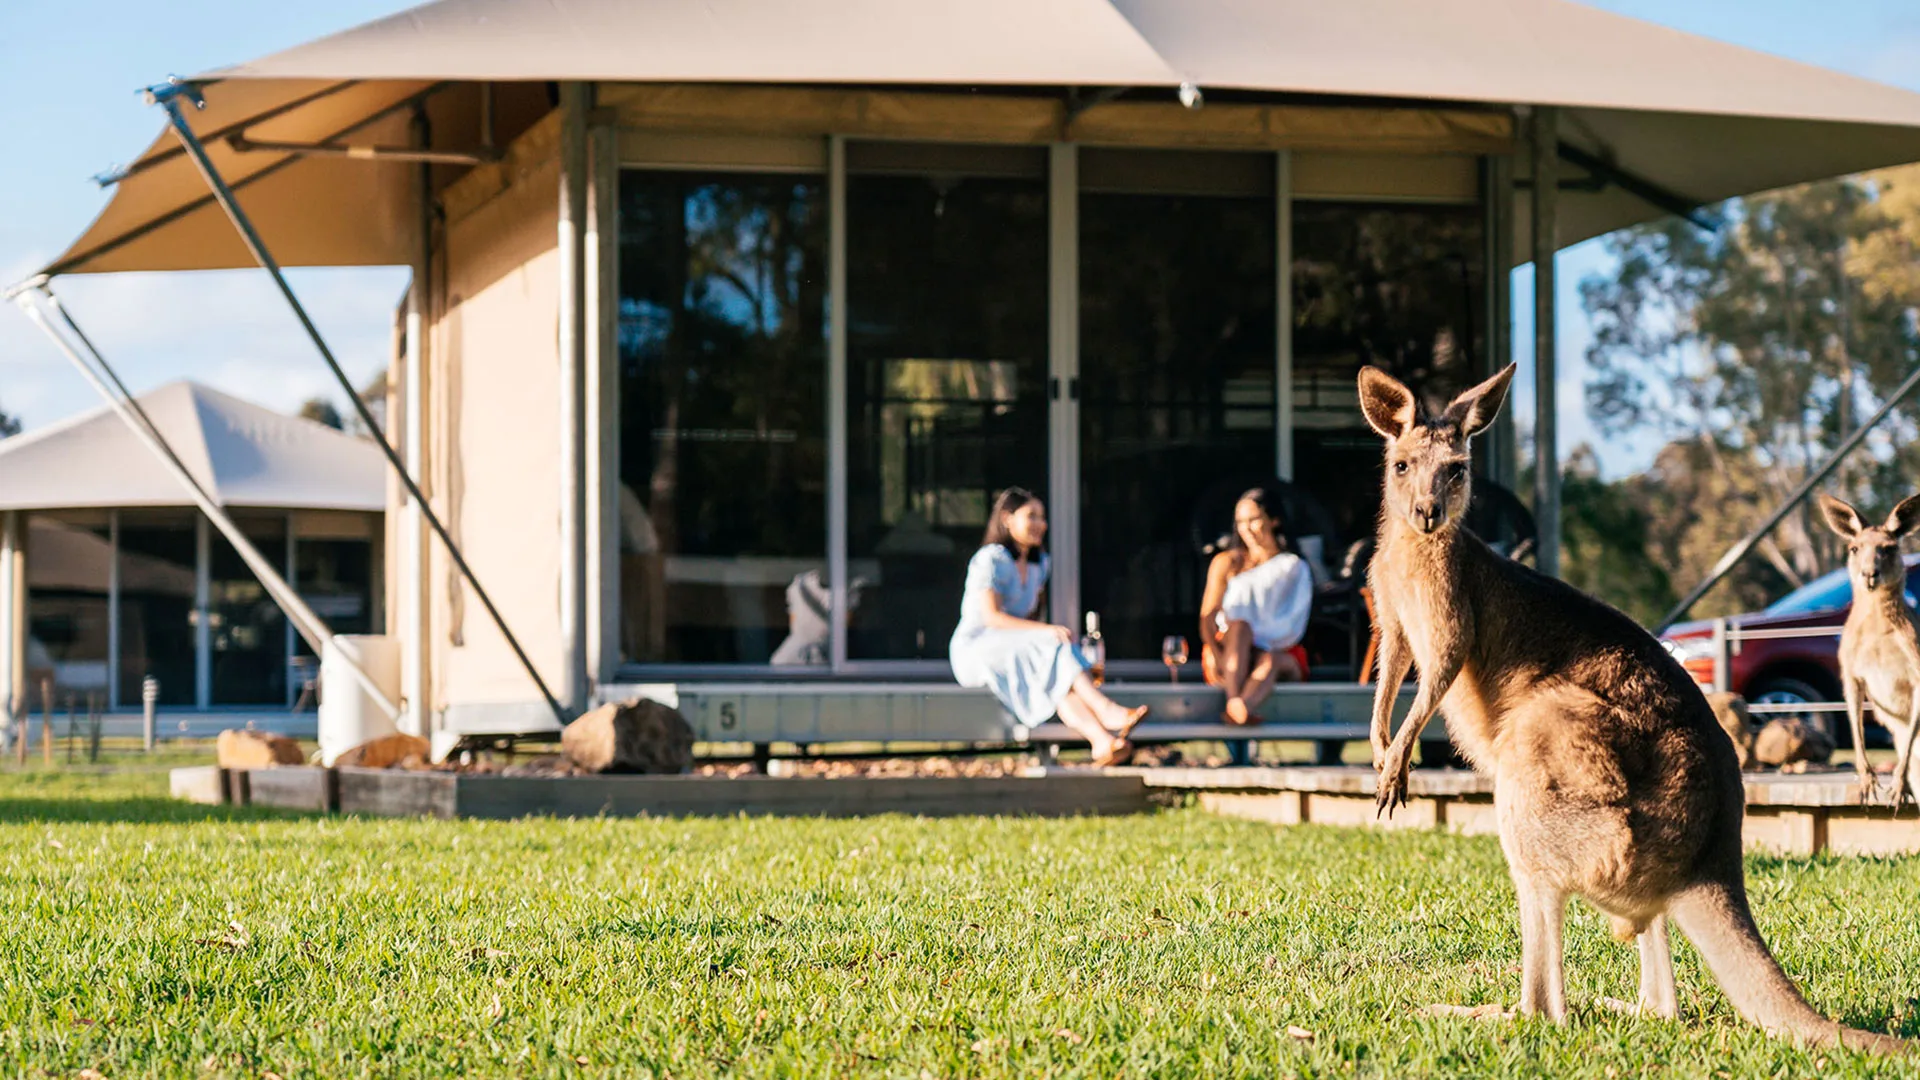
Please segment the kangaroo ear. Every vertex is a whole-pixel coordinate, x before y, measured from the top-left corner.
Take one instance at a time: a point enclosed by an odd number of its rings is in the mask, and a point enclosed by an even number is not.
[[[1916,527],[1920,527],[1920,495],[1913,495],[1901,501],[1890,514],[1884,527],[1885,531],[1897,539],[1911,533]]]
[[[1368,424],[1384,438],[1391,440],[1397,438],[1413,426],[1415,419],[1415,399],[1411,391],[1400,382],[1375,367],[1365,366],[1360,370],[1358,382],[1361,407]]]
[[[1516,364],[1511,363],[1494,376],[1457,396],[1447,407],[1445,418],[1459,427],[1464,437],[1470,438],[1482,431],[1490,424],[1503,404],[1516,368]]]
[[[1856,510],[1849,504],[1833,496],[1823,493],[1818,496],[1819,506],[1829,526],[1834,532],[1847,539],[1853,538],[1865,527]],[[1907,504],[1904,503],[1894,511],[1896,517]]]

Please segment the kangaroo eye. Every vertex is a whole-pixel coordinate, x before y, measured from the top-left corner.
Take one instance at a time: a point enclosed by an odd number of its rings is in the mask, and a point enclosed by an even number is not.
[[[1403,475],[1407,473],[1408,469],[1408,464],[1404,461],[1398,461],[1393,464],[1393,468],[1396,475]]]

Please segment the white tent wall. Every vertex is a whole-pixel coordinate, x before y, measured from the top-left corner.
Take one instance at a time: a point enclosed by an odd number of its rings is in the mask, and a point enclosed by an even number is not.
[[[501,164],[477,169],[444,192],[446,226],[437,264],[434,327],[428,359],[430,471],[434,503],[472,567],[549,686],[565,684],[559,607],[561,466],[559,320],[561,271],[557,242],[559,186],[557,113],[515,140]],[[552,728],[554,720],[501,634],[467,588],[442,547],[435,545],[430,566],[431,685],[444,728],[467,734]]]

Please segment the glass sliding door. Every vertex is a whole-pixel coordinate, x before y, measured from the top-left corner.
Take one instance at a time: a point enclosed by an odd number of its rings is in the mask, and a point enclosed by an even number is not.
[[[211,705],[287,705],[289,636],[285,616],[230,542],[217,530],[212,530],[209,568],[208,619],[210,631]],[[287,519],[283,516],[237,517],[235,522],[255,549],[284,574],[287,545]]]
[[[142,701],[142,682],[149,675],[157,679],[160,705],[196,705],[196,596],[197,562],[195,517],[188,511],[124,511],[119,512],[119,597],[119,701],[127,706]]]
[[[29,518],[28,644],[29,700],[41,703],[41,678],[50,677],[57,702],[78,701],[83,709],[91,700],[104,707],[109,704],[110,608],[113,552],[110,525],[35,515]]]
[[[827,229],[824,177],[807,175],[628,170],[621,175],[619,272],[621,652],[627,661],[641,663],[812,666],[826,664],[826,403]]]
[[[850,660],[946,660],[948,639],[957,623],[967,560],[978,545],[995,491],[1016,484],[1046,497],[1048,472],[1048,218],[1045,150],[1038,148],[856,143],[847,148],[848,557],[850,594],[859,599],[847,637]]]
[[[1294,203],[1292,268],[1295,477],[1331,511],[1338,529],[1351,541],[1372,535],[1378,510],[1382,463],[1381,442],[1360,417],[1356,386],[1358,368],[1371,364],[1392,373],[1433,404],[1442,404],[1484,375],[1485,248],[1483,211],[1477,206],[1301,202]]]
[[[1215,486],[1241,490],[1274,475],[1276,451],[1276,200],[1273,155],[1090,150],[1080,152],[1080,292],[1081,584],[1084,607],[1099,612],[1112,659],[1156,662],[1164,635],[1195,636],[1207,562],[1201,548],[1230,525],[1231,494],[1221,519]]]

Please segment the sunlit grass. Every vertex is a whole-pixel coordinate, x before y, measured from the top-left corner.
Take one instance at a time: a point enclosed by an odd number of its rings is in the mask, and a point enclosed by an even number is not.
[[[1896,1067],[1840,1054],[1811,1055],[1738,1024],[1685,945],[1678,949],[1685,1021],[1673,1024],[1616,1017],[1584,1007],[1602,995],[1631,997],[1637,966],[1590,908],[1575,906],[1568,933],[1572,1025],[1434,1020],[1416,1014],[1427,1003],[1513,1002],[1520,949],[1513,900],[1496,843],[1486,838],[1261,826],[1184,810],[1112,819],[621,820],[478,822],[320,818],[192,806],[167,800],[164,770],[121,755],[113,770],[0,771],[0,1074],[127,1077],[803,1075],[1408,1076],[1866,1075]],[[1819,1009],[1858,1025],[1920,1034],[1910,995],[1920,991],[1920,860],[1816,859],[1750,861],[1756,905],[1767,936]]]

